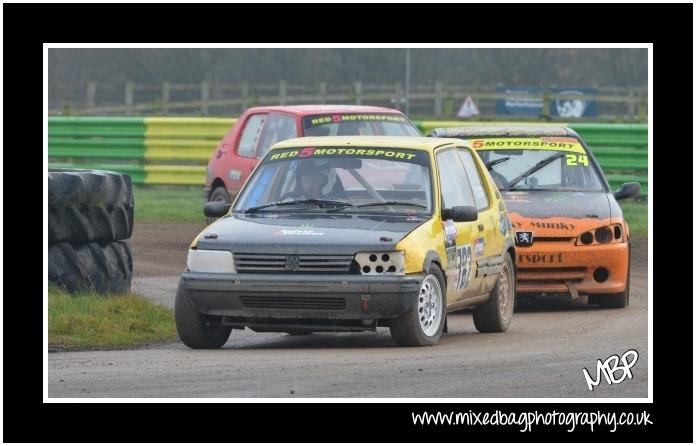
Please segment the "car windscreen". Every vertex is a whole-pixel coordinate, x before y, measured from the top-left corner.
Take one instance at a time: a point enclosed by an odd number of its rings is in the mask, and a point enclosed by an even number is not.
[[[376,135],[397,136],[422,136],[419,132],[407,118],[398,114],[380,114],[368,113],[364,114],[354,113],[346,113],[342,114],[326,114],[303,117],[304,136],[344,136],[365,135],[372,136]]]
[[[473,146],[488,168],[491,176],[500,190],[548,190],[594,192],[605,191],[593,161],[577,138],[567,137],[543,137],[541,138],[492,138],[471,140]]]
[[[234,208],[240,212],[259,209],[276,212],[302,212],[319,210],[325,212],[432,214],[433,206],[429,157],[426,152],[399,148],[347,147],[300,147],[287,149],[272,150],[263,160],[245,186]]]

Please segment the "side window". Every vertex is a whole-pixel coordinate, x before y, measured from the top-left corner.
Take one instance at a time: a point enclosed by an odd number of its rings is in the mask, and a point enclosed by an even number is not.
[[[270,147],[274,144],[281,141],[297,137],[297,132],[295,118],[291,116],[279,114],[270,114],[268,117],[267,122],[262,131],[259,144],[257,148],[256,155],[259,158],[263,157]]]
[[[438,153],[437,158],[438,169],[440,178],[440,183],[443,208],[450,208],[454,206],[475,206],[475,202],[473,196],[466,172],[456,150],[446,150],[446,151]]]
[[[458,148],[457,150],[467,173],[473,193],[476,206],[479,211],[489,208],[489,202],[485,187],[475,161],[474,161],[472,153],[468,149],[462,148]]]
[[[239,156],[254,158],[254,151],[259,135],[261,129],[266,118],[266,114],[255,114],[248,118],[246,125],[242,133],[237,152]]]

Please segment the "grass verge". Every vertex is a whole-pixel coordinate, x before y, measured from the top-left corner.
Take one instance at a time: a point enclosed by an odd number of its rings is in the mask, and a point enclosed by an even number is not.
[[[50,349],[101,349],[133,347],[148,344],[175,340],[177,336],[175,327],[173,311],[165,307],[153,304],[141,297],[132,294],[120,296],[106,296],[88,293],[72,295],[49,283],[48,298],[48,341]]]
[[[648,201],[639,199],[637,200],[632,200],[620,201],[619,203],[623,211],[624,218],[628,223],[631,237],[637,236],[640,237],[647,237],[648,233]]]
[[[203,208],[204,200],[202,186],[152,186],[134,185],[135,215],[135,220],[174,221],[183,221],[187,222],[204,221]]]

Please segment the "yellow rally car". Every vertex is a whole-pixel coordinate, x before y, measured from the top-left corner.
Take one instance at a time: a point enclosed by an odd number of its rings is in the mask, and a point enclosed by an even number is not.
[[[190,348],[218,348],[225,344],[233,328],[298,334],[333,331],[375,331],[377,327],[389,327],[394,341],[403,346],[433,346],[446,328],[446,312],[472,306],[475,325],[481,332],[502,332],[508,328],[513,312],[515,293],[514,242],[505,205],[478,155],[461,140],[411,137],[348,137],[302,138],[288,140],[273,146],[252,174],[233,204],[207,203],[205,210],[208,217],[220,217],[191,243],[186,271],[181,276],[175,304],[176,324],[180,338]]]
[[[456,137],[464,139],[478,152],[506,201],[514,228],[517,248],[518,296],[531,296],[541,294],[569,294],[576,300],[580,294],[589,296],[589,303],[607,307],[624,307],[629,304],[630,281],[630,264],[629,229],[617,201],[640,194],[640,183],[625,183],[613,194],[608,182],[593,155],[576,132],[568,127],[547,126],[477,126],[457,128],[435,129],[430,135],[437,137]]]

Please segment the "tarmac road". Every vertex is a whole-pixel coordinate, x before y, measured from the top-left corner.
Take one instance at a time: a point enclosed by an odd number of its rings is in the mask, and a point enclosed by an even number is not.
[[[470,312],[449,314],[449,334],[443,336],[437,346],[428,348],[400,348],[393,343],[387,329],[363,333],[315,334],[304,336],[234,330],[223,350],[193,351],[179,342],[131,350],[67,352],[49,353],[48,388],[49,397],[414,397],[422,398],[513,397],[648,397],[648,288],[647,241],[634,239],[632,256],[631,299],[629,308],[612,310],[571,303],[570,298],[544,298],[521,304],[507,333],[481,334],[475,330]],[[159,303],[172,306],[179,274],[185,265],[186,249],[201,224],[140,224],[132,237],[136,275],[133,289]],[[582,369],[586,368],[596,378],[596,360],[622,354],[632,348],[640,354],[631,370],[632,378],[610,386],[604,379],[592,392],[588,389]]]

